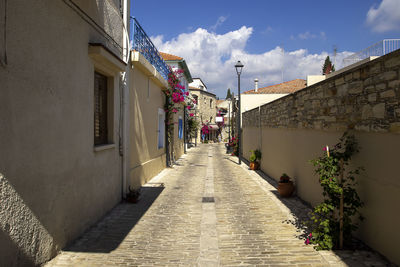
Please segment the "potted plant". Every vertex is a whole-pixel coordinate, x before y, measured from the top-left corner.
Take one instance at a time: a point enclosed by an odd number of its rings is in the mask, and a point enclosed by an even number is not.
[[[294,185],[289,176],[285,173],[284,172],[280,178],[280,180],[278,186],[278,191],[282,197],[290,197],[292,194],[294,190]]]
[[[234,135],[229,141],[228,145],[227,146],[227,153],[231,153],[231,155],[236,155],[237,157],[238,153],[238,140]]]
[[[251,154],[249,159],[250,161],[250,169],[253,170],[258,170],[260,165],[259,159],[260,161],[261,159],[261,151],[258,149],[254,150],[249,151],[253,154]]]
[[[139,201],[140,193],[140,189],[141,188],[132,190],[129,185],[129,193],[127,193],[126,198],[127,201],[131,203],[137,203]]]

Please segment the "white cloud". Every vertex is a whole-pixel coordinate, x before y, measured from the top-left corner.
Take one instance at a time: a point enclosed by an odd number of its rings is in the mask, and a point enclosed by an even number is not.
[[[160,51],[170,53],[184,58],[193,77],[200,77],[206,84],[210,91],[221,97],[225,97],[227,88],[237,90],[237,77],[234,65],[239,59],[244,65],[242,76],[242,91],[253,89],[254,85],[254,79],[258,78],[260,82],[260,86],[266,86],[281,82],[281,71],[283,65],[284,71],[284,81],[300,78],[305,79],[307,75],[320,74],[324,60],[327,55],[326,51],[319,54],[309,54],[307,50],[303,49],[292,51],[285,51],[284,56],[280,47],[258,54],[253,54],[246,51],[246,46],[249,39],[253,32],[253,28],[244,26],[239,29],[222,34],[217,34],[198,27],[196,31],[189,33],[183,33],[173,39],[164,41],[162,36],[157,36],[152,38],[153,42]],[[337,55],[337,70],[343,58],[351,53],[343,52]]]
[[[225,16],[220,16],[217,20],[217,21],[214,25],[210,27],[210,30],[213,32],[215,32],[217,28],[218,27],[224,23],[227,19],[227,17]]]
[[[381,32],[379,33],[395,30],[400,30],[400,0],[383,0],[376,9],[373,5],[368,11],[366,20],[367,24],[371,27],[373,32]]]
[[[306,32],[298,34],[297,37],[298,39],[303,40],[314,39],[319,38],[323,40],[326,40],[326,33],[322,31],[319,34],[311,33],[308,31],[306,31]],[[291,40],[296,40],[296,37],[292,35],[290,37]]]
[[[267,28],[261,32],[263,33],[261,34],[267,34],[273,31],[273,28],[271,26],[267,26]]]

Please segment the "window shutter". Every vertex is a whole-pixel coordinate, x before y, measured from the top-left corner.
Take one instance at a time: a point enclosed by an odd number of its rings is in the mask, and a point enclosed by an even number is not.
[[[95,72],[94,85],[94,141],[95,145],[106,144],[108,140],[107,139],[107,134],[108,136],[107,129],[107,77],[99,73]]]

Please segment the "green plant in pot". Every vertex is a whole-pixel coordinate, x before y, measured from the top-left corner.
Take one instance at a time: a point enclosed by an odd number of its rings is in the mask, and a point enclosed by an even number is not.
[[[258,149],[254,150],[249,151],[253,154],[251,154],[249,159],[250,161],[250,169],[253,170],[258,170],[260,166],[260,162],[262,155],[261,151]]]
[[[139,200],[140,195],[141,191],[139,187],[139,189],[133,189],[133,191],[129,185],[129,191],[126,196],[126,200],[131,203],[137,203]]]
[[[278,184],[278,190],[279,194],[283,197],[290,197],[292,194],[294,190],[294,185],[292,180],[291,182],[291,178],[285,173],[283,173],[280,178],[280,180]]]

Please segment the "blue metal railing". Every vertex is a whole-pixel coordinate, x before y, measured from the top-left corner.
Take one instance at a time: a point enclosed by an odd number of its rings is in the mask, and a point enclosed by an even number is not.
[[[400,39],[385,39],[381,41],[380,41],[369,47],[359,52],[355,53],[350,56],[343,59],[343,67],[350,65],[367,58],[374,56],[382,56],[394,51],[398,49],[400,49]]]
[[[168,74],[170,71],[168,66],[163,59],[155,46],[145,32],[136,19],[131,17],[131,21],[133,19],[134,23],[133,24],[133,32],[134,32],[133,36],[132,45],[133,45],[132,49],[137,51],[145,57],[157,70],[162,76],[166,80],[168,80]]]

